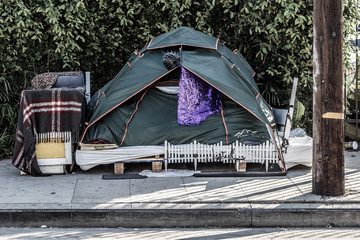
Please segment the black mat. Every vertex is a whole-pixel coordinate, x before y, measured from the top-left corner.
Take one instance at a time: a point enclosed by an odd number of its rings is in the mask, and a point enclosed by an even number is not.
[[[263,177],[282,176],[286,176],[287,172],[250,172],[228,172],[206,171],[201,171],[201,173],[198,173],[194,174],[194,177]]]
[[[143,176],[138,174],[106,174],[102,176],[102,179],[107,180],[126,179],[140,179],[147,178],[147,176]]]

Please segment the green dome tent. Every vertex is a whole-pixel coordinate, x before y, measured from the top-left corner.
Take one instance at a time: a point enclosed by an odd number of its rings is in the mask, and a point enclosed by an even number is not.
[[[231,51],[225,46],[225,42],[206,34],[185,27],[181,27],[152,39],[148,44],[138,52],[136,51],[117,75],[94,95],[90,102],[91,116],[80,142],[88,142],[95,138],[102,139],[124,146],[161,145],[166,140],[174,144],[186,144],[195,140],[202,143],[211,144],[221,142],[229,144],[237,140],[243,143],[256,144],[270,140],[278,146],[277,139],[277,132],[272,112],[270,108],[260,95],[259,90],[253,78],[254,71],[243,57],[237,50]],[[160,90],[162,88],[178,86],[181,69],[177,67],[168,70],[163,63],[163,55],[171,51],[177,52],[181,57],[181,67],[217,90],[221,93],[221,111],[209,116],[199,126],[188,126],[177,124],[177,113],[178,95]]]

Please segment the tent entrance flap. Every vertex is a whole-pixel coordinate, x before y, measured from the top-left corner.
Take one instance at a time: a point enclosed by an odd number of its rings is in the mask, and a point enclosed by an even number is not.
[[[181,75],[179,84],[178,101],[178,113],[177,111],[178,119],[178,124],[183,125],[193,126],[197,126],[201,124],[207,117],[220,111],[221,107],[221,93],[201,79],[187,70],[181,66]]]

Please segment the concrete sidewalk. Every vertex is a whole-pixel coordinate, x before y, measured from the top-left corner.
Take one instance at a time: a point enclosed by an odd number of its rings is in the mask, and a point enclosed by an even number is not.
[[[102,174],[111,173],[111,168],[100,168],[84,172],[80,171],[73,174],[42,177],[20,176],[19,171],[11,165],[11,160],[0,160],[0,227],[39,227],[43,225],[50,227],[212,227],[313,227],[332,226],[351,227],[360,226],[360,152],[346,152],[346,195],[338,197],[324,197],[311,194],[311,170],[307,168],[290,169],[287,176],[276,177],[220,178],[201,178],[189,177],[112,180],[102,180]]]

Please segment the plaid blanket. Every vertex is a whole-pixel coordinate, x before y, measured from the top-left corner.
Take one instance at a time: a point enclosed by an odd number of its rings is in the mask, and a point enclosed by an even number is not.
[[[42,174],[38,165],[35,150],[35,145],[40,142],[46,142],[54,140],[64,142],[69,140],[71,135],[72,142],[77,142],[79,137],[80,126],[83,120],[84,98],[84,89],[65,89],[55,88],[57,89],[37,90],[22,91],[18,120],[12,164],[19,169],[34,176],[41,176]]]

